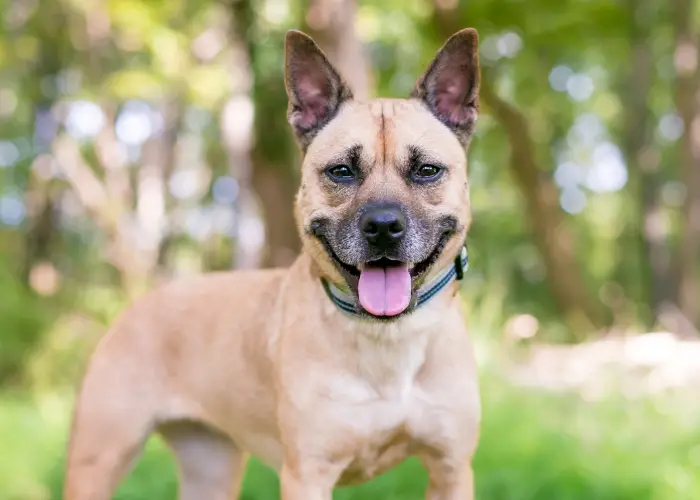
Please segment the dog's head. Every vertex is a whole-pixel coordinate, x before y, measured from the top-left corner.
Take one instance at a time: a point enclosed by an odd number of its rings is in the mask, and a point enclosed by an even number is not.
[[[466,153],[477,117],[479,74],[476,30],[465,29],[452,36],[439,51],[408,99],[379,99],[366,102],[354,101],[352,92],[311,38],[297,31],[288,32],[286,40],[286,85],[289,98],[288,118],[304,154],[300,190],[296,199],[295,214],[305,249],[313,258],[323,276],[337,284],[348,284],[366,314],[379,318],[392,318],[411,310],[415,303],[416,290],[427,277],[451,264],[461,249],[471,220],[468,187]]]

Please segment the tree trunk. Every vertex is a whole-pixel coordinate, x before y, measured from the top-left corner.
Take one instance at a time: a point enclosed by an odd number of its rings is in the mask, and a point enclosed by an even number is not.
[[[55,195],[57,191],[54,182],[35,178],[29,182],[25,198],[27,199],[31,217],[29,227],[24,236],[24,254],[22,268],[22,276],[25,283],[30,285],[30,276],[35,265],[40,262],[50,260],[57,227]]]
[[[262,218],[254,190],[252,153],[255,135],[254,122],[256,110],[254,104],[254,44],[251,38],[254,31],[255,18],[250,0],[230,0],[229,11],[231,18],[230,40],[232,49],[229,55],[231,72],[236,75],[236,79],[232,81],[234,88],[228,101],[222,110],[221,126],[231,174],[238,182],[238,195],[235,202],[235,238],[233,256],[233,268],[259,268],[262,263],[264,239],[260,237],[257,227]]]
[[[624,128],[622,136],[622,144],[630,177],[630,189],[638,205],[626,231],[629,242],[619,248],[636,248],[634,259],[627,254],[618,256],[627,262],[623,267],[628,274],[622,278],[638,293],[630,292],[632,300],[642,305],[648,305],[648,310],[639,312],[646,329],[651,328],[665,309],[675,301],[671,258],[667,232],[663,226],[663,216],[659,190],[661,184],[659,159],[653,148],[653,133],[649,108],[649,95],[653,84],[654,64],[653,56],[648,47],[653,21],[650,1],[638,2],[631,0],[628,4],[630,24],[629,33],[631,56],[626,78],[621,81],[619,93],[623,103],[624,117]]]
[[[676,0],[674,17],[676,48],[674,58],[676,73],[675,105],[684,125],[684,132],[679,142],[681,173],[687,192],[683,208],[682,226],[678,259],[679,272],[678,295],[680,310],[687,319],[697,327],[700,327],[700,278],[698,271],[700,260],[700,54],[699,33],[694,21],[695,2],[691,0]]]
[[[168,188],[168,183],[174,171],[177,155],[176,149],[184,110],[183,97],[178,91],[165,98],[159,107],[160,114],[163,118],[163,129],[152,137],[143,147],[142,163],[138,171],[138,178],[136,194],[136,213],[140,231],[140,246],[144,261],[144,271],[149,278],[153,278],[157,273],[167,278],[167,252],[169,248],[168,218],[173,206],[173,200]]]
[[[169,182],[175,169],[177,158],[177,145],[185,109],[184,96],[179,92],[175,92],[172,97],[164,102],[162,108],[164,120],[164,129],[159,139],[161,153],[159,159],[161,163],[160,172],[162,176],[163,210],[163,218],[161,222],[166,226],[159,229],[162,231],[159,238],[157,253],[154,264],[159,275],[167,277],[169,270],[169,254],[173,240],[168,221],[174,207],[174,199],[168,187]]]
[[[301,244],[293,212],[293,207],[298,185],[298,179],[292,163],[294,156],[289,156],[286,164],[282,162],[278,163],[267,158],[258,149],[254,157],[254,165],[252,181],[255,191],[261,202],[265,218],[266,244],[266,252],[264,256],[264,265],[271,267],[279,267],[291,264],[300,250]]]
[[[251,95],[255,109],[248,181],[257,200],[257,206],[264,222],[264,245],[258,255],[260,265],[264,267],[274,267],[288,265],[294,260],[300,248],[300,243],[293,214],[294,198],[298,184],[297,170],[293,164],[296,148],[289,133],[286,117],[287,102],[281,73],[270,73],[260,69],[255,28],[255,15],[251,0],[230,0],[233,37],[240,43],[251,70],[252,88]]]
[[[353,91],[355,99],[364,100],[368,98],[372,87],[370,70],[362,43],[358,38],[355,29],[354,21],[356,13],[356,0],[310,0],[308,9],[305,18],[307,30],[326,54],[331,62],[338,70]]]
[[[557,190],[550,178],[544,175],[545,170],[537,163],[534,144],[528,132],[530,128],[524,116],[520,112],[497,96],[491,89],[489,79],[483,75],[482,80],[481,97],[494,117],[505,130],[510,146],[510,170],[525,200],[527,209],[527,217],[530,222],[537,246],[545,264],[548,283],[553,297],[559,308],[566,316],[569,324],[573,331],[578,332],[601,327],[604,323],[601,312],[589,295],[574,255],[574,240],[567,227],[559,206]]]
[[[52,143],[58,131],[58,125],[52,109],[58,94],[54,86],[56,77],[69,57],[70,46],[65,33],[61,28],[67,21],[65,13],[60,3],[42,2],[34,15],[23,28],[28,31],[33,31],[40,42],[38,57],[36,63],[28,73],[27,84],[33,105],[34,119],[34,151],[35,157],[50,151]],[[50,260],[53,243],[58,236],[57,225],[55,220],[58,195],[55,183],[49,180],[35,178],[28,181],[26,198],[30,207],[28,224],[24,244],[25,248],[22,267],[25,282],[29,284],[29,277],[32,269],[39,260]],[[18,36],[19,32],[9,33],[10,37]],[[47,83],[46,90],[41,89],[42,82]]]

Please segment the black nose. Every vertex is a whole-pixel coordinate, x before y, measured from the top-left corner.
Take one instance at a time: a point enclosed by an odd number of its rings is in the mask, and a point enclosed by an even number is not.
[[[360,228],[367,241],[372,245],[381,248],[386,248],[399,242],[404,237],[406,226],[406,220],[401,210],[398,206],[390,205],[384,205],[367,209],[360,218]]]

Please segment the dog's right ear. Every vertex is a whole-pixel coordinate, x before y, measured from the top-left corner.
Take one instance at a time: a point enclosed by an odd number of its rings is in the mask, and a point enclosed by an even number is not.
[[[285,54],[285,84],[289,101],[288,119],[303,149],[305,149],[314,137],[337,113],[341,105],[353,97],[350,89],[330,63],[325,55],[312,39],[301,31],[291,30],[286,33]]]

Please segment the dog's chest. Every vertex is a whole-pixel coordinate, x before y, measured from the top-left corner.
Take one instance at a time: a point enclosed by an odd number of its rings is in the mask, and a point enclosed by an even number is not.
[[[454,415],[439,406],[414,383],[399,387],[394,394],[380,395],[373,401],[366,401],[354,409],[346,421],[354,438],[347,466],[340,479],[340,484],[351,484],[364,482],[389,469],[410,456],[416,454],[431,447],[429,443],[442,428],[451,428]]]
[[[398,464],[411,454],[414,445],[413,440],[405,424],[394,426],[381,432],[376,432],[359,442],[352,459],[341,475],[339,485],[361,484],[367,481]]]
[[[358,360],[356,376],[337,386],[338,400],[345,400],[343,419],[354,439],[347,466],[340,479],[340,484],[362,483],[399,463],[425,446],[427,438],[443,418],[450,418],[449,412],[442,412],[430,396],[423,391],[418,381],[419,372],[424,368],[426,351],[425,338],[417,335],[404,345],[376,342],[370,338],[358,341],[376,344],[359,346],[363,354]]]

